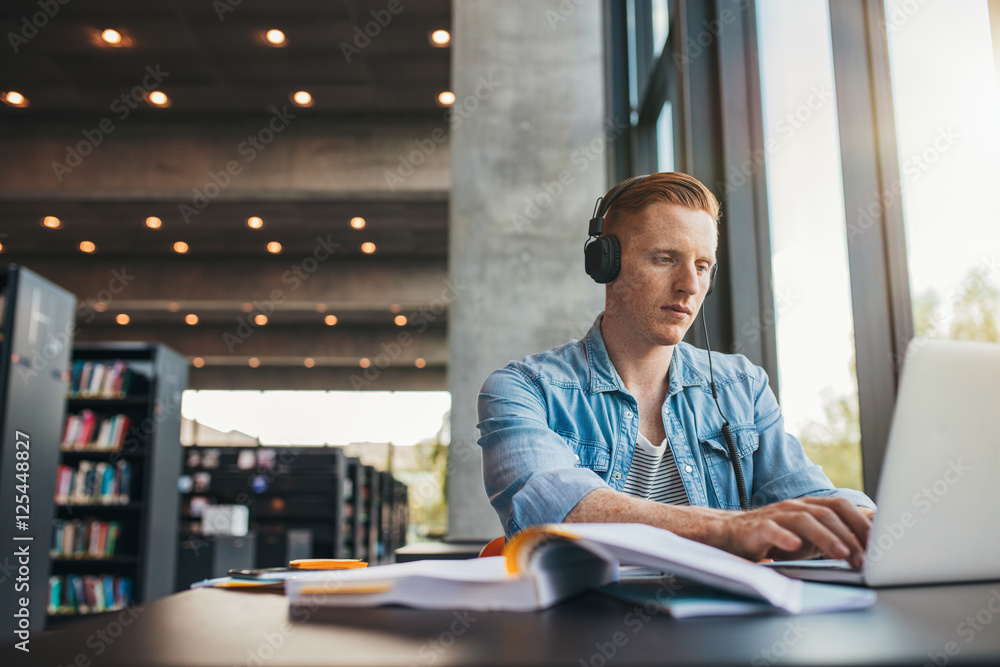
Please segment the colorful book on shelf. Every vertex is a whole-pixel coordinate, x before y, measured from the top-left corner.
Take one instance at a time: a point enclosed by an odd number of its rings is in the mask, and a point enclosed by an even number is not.
[[[504,556],[457,561],[417,561],[339,572],[320,572],[285,582],[291,606],[305,605],[363,607],[397,604],[420,608],[516,611],[545,609],[566,598],[588,590],[599,589],[620,579],[620,565],[634,565],[760,604],[778,613],[802,613],[804,605],[803,583],[719,549],[689,540],[670,532],[642,524],[553,524],[532,527],[518,534],[506,546]],[[875,600],[844,596],[827,610],[864,608]]]
[[[92,371],[88,385],[85,391],[85,396],[93,398],[97,398],[100,397],[100,390],[107,367],[102,363],[94,363]]]

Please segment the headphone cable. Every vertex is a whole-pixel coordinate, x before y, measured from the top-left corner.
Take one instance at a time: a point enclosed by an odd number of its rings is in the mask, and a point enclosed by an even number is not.
[[[710,384],[712,395],[719,413],[723,420],[722,432],[728,448],[730,461],[733,468],[738,490],[741,510],[746,512],[750,509],[747,497],[743,472],[733,434],[728,421],[721,409],[718,399],[714,382],[714,376],[708,330],[704,310],[702,310],[701,317],[704,331],[710,371]]]

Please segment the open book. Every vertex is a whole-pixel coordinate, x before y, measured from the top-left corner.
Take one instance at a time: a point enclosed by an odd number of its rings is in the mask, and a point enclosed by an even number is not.
[[[292,606],[329,606],[362,607],[396,604],[421,608],[520,611],[543,609],[583,591],[600,588],[619,580],[619,565],[635,565],[764,604],[784,613],[803,612],[803,583],[726,552],[679,536],[665,530],[641,524],[551,524],[532,527],[515,536],[506,546],[504,556],[466,560],[426,560],[346,571],[309,573],[286,583],[286,592]],[[824,611],[871,605],[873,597],[861,601],[855,589],[851,603],[827,600]]]

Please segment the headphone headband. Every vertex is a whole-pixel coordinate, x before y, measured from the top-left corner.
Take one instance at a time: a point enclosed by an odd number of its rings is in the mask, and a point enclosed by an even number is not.
[[[595,281],[602,284],[610,282],[619,275],[621,264],[621,248],[619,240],[614,234],[603,235],[605,215],[615,201],[621,194],[635,183],[648,177],[648,174],[631,177],[622,182],[604,197],[598,198],[588,232],[589,237],[584,247],[585,257],[585,270]],[[709,287],[706,293],[706,297],[714,291],[718,269],[718,263],[712,265]]]
[[[595,211],[589,225],[589,236],[594,237],[598,237],[603,234],[604,218],[610,207],[618,197],[622,193],[633,184],[650,176],[647,174],[632,177],[622,182],[605,197],[599,197],[595,205]]]

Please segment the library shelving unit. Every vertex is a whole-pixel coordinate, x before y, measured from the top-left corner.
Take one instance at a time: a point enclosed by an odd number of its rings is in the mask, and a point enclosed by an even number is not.
[[[183,549],[209,545],[212,540],[200,535],[202,509],[208,505],[238,504],[249,507],[249,528],[256,540],[256,568],[285,566],[293,548],[311,542],[311,553],[305,557],[322,558],[361,558],[372,563],[385,562],[389,552],[380,538],[381,487],[395,484],[405,489],[399,482],[352,457],[346,457],[341,447],[321,446],[293,447],[205,447],[194,445],[185,448],[182,488],[180,539]],[[406,514],[390,513],[386,520],[405,519]],[[193,578],[188,572],[178,573],[179,583]],[[405,527],[391,529],[405,536]],[[194,559],[185,556],[180,562],[189,563]],[[302,540],[306,533],[312,539]]]
[[[138,603],[146,603],[173,593],[177,535],[178,481],[182,449],[180,445],[181,397],[187,384],[188,366],[186,359],[163,344],[140,342],[78,344],[73,350],[73,368],[60,447],[61,462],[56,479],[49,609],[50,625],[86,614],[114,611]]]
[[[348,457],[346,461],[344,490],[345,510],[343,523],[344,545],[344,558],[362,558],[363,549],[362,516],[364,512],[360,504],[363,485],[363,466],[358,458]]]
[[[23,640],[16,632],[24,619],[29,624],[31,634],[45,629],[47,618],[49,559],[54,490],[59,454],[58,445],[65,407],[65,396],[69,377],[71,341],[74,330],[76,300],[73,295],[27,269],[16,265],[0,265],[0,444],[0,537],[5,555],[0,561],[10,564],[11,570],[0,577],[0,634],[6,642]],[[19,573],[21,556],[27,550],[27,575]],[[23,619],[21,601],[27,601],[27,618]]]
[[[204,447],[186,446],[181,513],[181,539],[186,543],[197,543],[201,527],[201,509],[206,505],[237,504],[249,507],[249,529],[256,534],[256,567],[273,567],[287,565],[287,556],[296,544],[312,543],[311,553],[305,557],[328,558],[350,557],[351,536],[345,534],[348,494],[353,488],[346,476],[347,461],[340,447]]]

